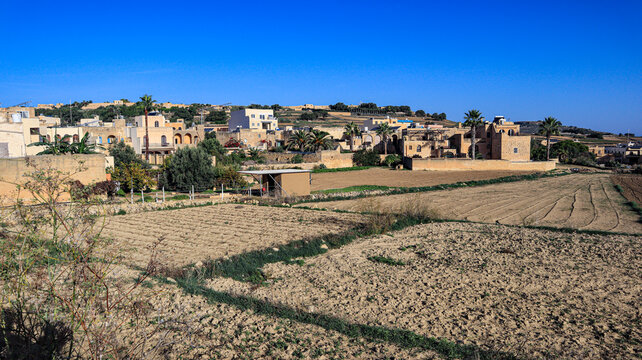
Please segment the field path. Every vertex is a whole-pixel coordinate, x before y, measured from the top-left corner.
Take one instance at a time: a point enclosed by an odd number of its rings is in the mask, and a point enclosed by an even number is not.
[[[483,222],[497,222],[516,225],[534,225],[564,227],[592,230],[602,230],[633,233],[642,233],[642,225],[637,214],[632,211],[626,203],[626,199],[619,194],[607,174],[573,174],[567,176],[489,185],[430,192],[371,197],[364,199],[314,203],[305,205],[322,208],[363,211],[374,206],[385,211],[396,212],[412,201],[419,201],[423,205],[438,212],[442,217]]]

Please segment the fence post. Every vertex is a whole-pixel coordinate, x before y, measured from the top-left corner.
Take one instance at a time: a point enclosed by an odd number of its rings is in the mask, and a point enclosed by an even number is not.
[[[194,200],[194,194],[195,196],[194,191],[194,185],[192,185],[192,200]]]
[[[134,190],[133,192],[133,186],[130,191],[130,201],[132,205],[134,203],[133,198],[133,194]]]
[[[142,189],[141,192],[141,199],[142,203],[146,202],[144,200],[144,193]]]
[[[165,193],[164,186],[162,187],[163,197],[163,204],[165,201]]]
[[[221,184],[221,199],[223,199],[224,195],[224,186],[225,185]]]

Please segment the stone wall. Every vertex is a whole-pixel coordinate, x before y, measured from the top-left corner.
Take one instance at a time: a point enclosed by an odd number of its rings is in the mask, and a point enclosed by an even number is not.
[[[4,200],[14,201],[19,197],[23,199],[28,199],[32,197],[24,191],[18,192],[15,184],[23,184],[30,179],[23,175],[33,172],[37,169],[50,168],[69,174],[73,174],[70,179],[78,180],[85,185],[106,180],[106,165],[107,161],[105,155],[99,154],[92,154],[90,155],[41,155],[23,158],[5,159],[0,159],[0,197]],[[80,166],[84,171],[78,171]]]
[[[427,159],[407,158],[404,158],[404,167],[413,170],[451,170],[455,171],[486,170],[500,170],[547,171],[555,169],[555,161],[543,161],[539,162],[527,161],[489,160],[452,159]]]

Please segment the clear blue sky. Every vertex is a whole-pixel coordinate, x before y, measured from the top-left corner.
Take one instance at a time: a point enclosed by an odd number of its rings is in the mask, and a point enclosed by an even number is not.
[[[450,120],[461,120],[465,111],[478,107],[487,118],[500,114],[515,120],[536,120],[553,115],[566,124],[609,131],[642,133],[642,1],[533,1],[527,4],[517,1],[415,1],[326,1],[322,2],[238,1],[217,2],[161,1],[140,3],[136,1],[72,2],[5,1],[0,2],[0,101],[3,107],[31,99],[35,104],[87,100],[98,102],[122,98],[135,99],[147,92],[160,101],[246,104],[254,103],[287,105],[374,102],[380,105],[406,105],[431,112],[446,112]]]

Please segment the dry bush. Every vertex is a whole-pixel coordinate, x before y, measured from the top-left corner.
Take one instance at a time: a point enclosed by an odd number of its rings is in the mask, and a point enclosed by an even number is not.
[[[426,201],[422,201],[420,197],[415,197],[404,199],[399,205],[398,215],[417,219],[426,220],[440,219],[444,217],[439,211],[429,206],[429,205]]]
[[[369,214],[369,216],[364,226],[374,232],[379,233],[387,231],[396,221],[396,216],[390,212],[383,209],[382,205],[379,199],[375,197],[366,197],[358,202],[356,209],[359,212]]]
[[[105,215],[95,215],[100,202],[90,197],[69,203],[62,202],[73,189],[73,175],[84,170],[81,164],[75,172],[66,173],[50,167],[36,168],[23,176],[28,180],[17,187],[20,192],[29,194],[34,200],[28,205],[18,198],[10,209],[4,209],[0,242],[0,291],[2,310],[0,330],[4,340],[0,346],[0,358],[12,358],[15,353],[33,354],[33,358],[146,358],[163,347],[166,342],[160,333],[164,330],[160,325],[150,329],[145,314],[149,307],[139,286],[156,271],[157,265],[152,256],[143,274],[132,282],[131,271],[120,265],[118,253],[111,250],[109,241],[100,235],[105,221]]]

